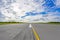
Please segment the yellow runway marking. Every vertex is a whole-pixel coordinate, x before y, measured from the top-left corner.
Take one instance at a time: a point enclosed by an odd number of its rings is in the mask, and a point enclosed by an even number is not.
[[[32,28],[33,32],[36,38],[36,40],[40,40],[40,37],[39,36],[33,27]]]

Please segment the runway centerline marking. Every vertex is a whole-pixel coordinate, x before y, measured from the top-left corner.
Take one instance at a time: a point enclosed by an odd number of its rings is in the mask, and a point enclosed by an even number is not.
[[[36,39],[36,40],[40,40],[40,38],[38,34],[34,28],[33,28],[31,24],[28,26],[33,29],[32,30]]]

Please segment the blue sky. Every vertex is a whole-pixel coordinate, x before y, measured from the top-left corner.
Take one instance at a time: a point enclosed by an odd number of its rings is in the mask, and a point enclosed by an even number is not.
[[[37,22],[35,21],[40,22],[45,22],[56,21],[60,22],[60,1],[58,0],[0,0],[0,21],[16,21],[21,22],[19,21],[28,22]]]

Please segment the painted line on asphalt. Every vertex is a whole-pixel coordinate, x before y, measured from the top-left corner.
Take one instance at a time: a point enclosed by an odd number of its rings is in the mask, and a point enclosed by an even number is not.
[[[34,28],[32,26],[32,30],[35,36],[36,40],[40,40],[40,38],[38,34]]]

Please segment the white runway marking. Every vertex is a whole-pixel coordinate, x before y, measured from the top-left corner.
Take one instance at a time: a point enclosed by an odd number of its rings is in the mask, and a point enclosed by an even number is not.
[[[33,25],[29,24],[29,28],[32,28],[32,26]]]

